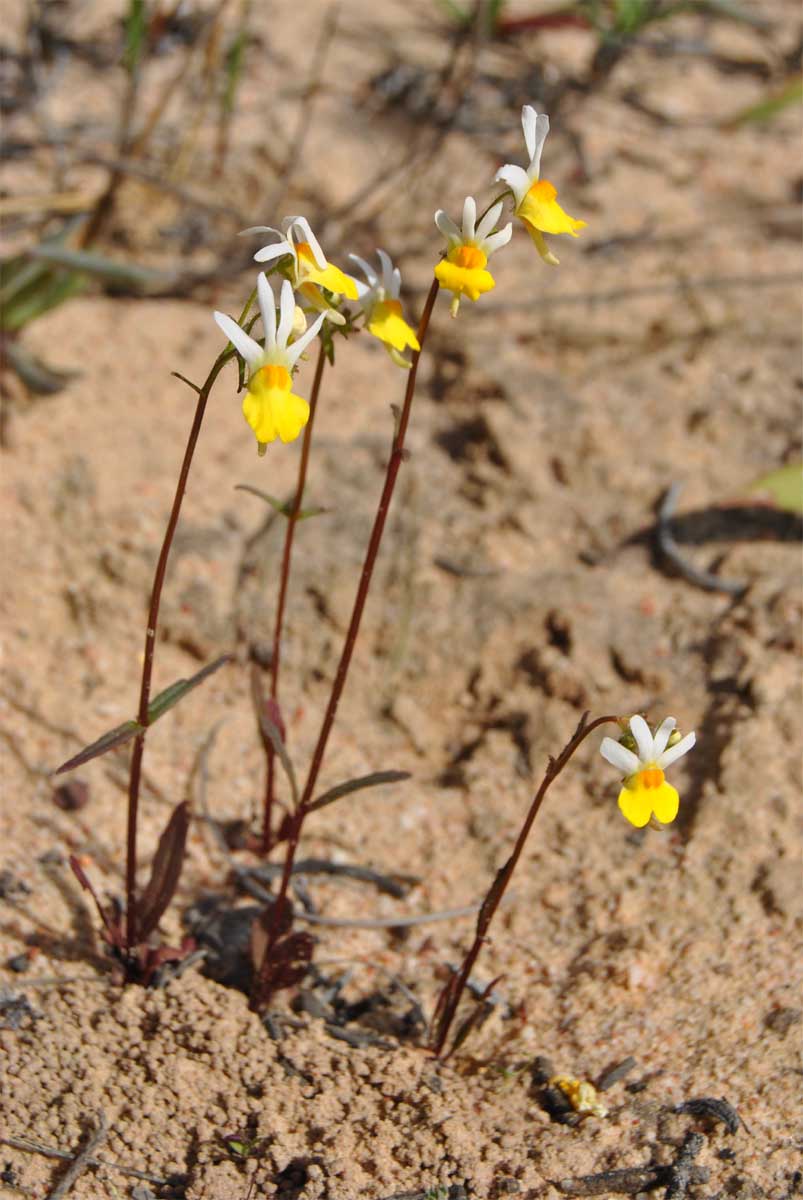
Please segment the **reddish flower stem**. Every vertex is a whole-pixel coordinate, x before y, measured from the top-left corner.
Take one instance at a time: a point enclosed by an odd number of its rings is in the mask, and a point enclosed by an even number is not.
[[[291,510],[287,515],[284,545],[272,648],[270,696],[274,701],[278,701],[282,633],[294,538],[305,490],[313,428],[320,388],[326,361],[325,343],[320,339],[318,357],[309,402],[309,417],[304,432],[296,489]],[[272,843],[272,813],[275,795],[275,752],[270,744],[266,748],[267,767],[261,849],[264,856],[269,853]]]
[[[436,1058],[441,1056],[462,995],[486,938],[490,924],[500,904],[523,850],[533,824],[549,788],[563,770],[587,736],[606,723],[617,722],[617,716],[604,716],[586,724],[588,714],[584,714],[572,738],[556,759],[550,758],[544,777],[533,799],[511,855],[496,875],[478,914],[475,937],[459,971],[447,983],[440,994],[433,1023],[435,1029],[432,1048]],[[446,1057],[455,1050],[454,1044]]]
[[[273,908],[273,916],[264,961],[268,964],[282,924],[288,888],[302,827],[309,805],[314,797],[314,791],[349,669],[400,466],[404,459],[404,446],[415,390],[418,366],[439,288],[439,282],[433,279],[416,333],[420,349],[413,353],[411,366],[408,375],[403,406],[398,418],[386,471],[385,481],[370,536],[348,630],[304,788],[292,821],[279,888]],[[269,991],[269,975],[261,981]],[[255,993],[252,1003],[259,1004],[261,997]]]
[[[126,919],[124,949],[128,957],[138,944],[138,923],[136,882],[137,862],[137,829],[139,794],[145,743],[145,730],[150,723],[148,715],[160,604],[168,558],[179,517],[194,453],[200,432],[209,395],[219,372],[231,356],[231,351],[227,349],[217,359],[199,392],[195,412],[153,581],[147,621],[137,720],[143,731],[135,738],[131,757],[128,794],[126,878]]]

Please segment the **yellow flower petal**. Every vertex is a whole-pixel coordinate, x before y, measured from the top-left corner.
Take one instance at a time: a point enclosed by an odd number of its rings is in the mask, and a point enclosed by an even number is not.
[[[557,193],[553,185],[545,179],[534,183],[516,211],[518,216],[535,229],[543,233],[556,234],[569,233],[572,237],[577,237],[577,230],[586,227],[586,222],[572,217],[561,208],[556,199]]]
[[[652,806],[656,819],[663,824],[668,824],[675,820],[679,809],[679,794],[673,786],[665,782],[652,793]]]
[[[415,333],[402,317],[401,303],[396,300],[385,300],[376,304],[371,313],[371,318],[367,326],[370,333],[391,347],[400,352],[409,347],[415,351],[419,350],[420,346]]]
[[[465,295],[474,302],[479,296],[492,290],[495,286],[495,281],[490,273],[483,269],[460,266],[452,262],[447,258],[439,263],[435,269],[435,276],[442,287],[453,292],[456,296]]]
[[[268,364],[256,372],[250,382],[243,404],[243,412],[260,445],[272,442],[278,437],[285,443],[295,440],[309,419],[309,406],[306,400],[292,393],[290,374],[284,366]]]
[[[316,262],[311,249],[307,243],[301,242],[296,247],[301,275],[303,283],[312,283],[324,288],[337,295],[345,295],[348,299],[358,300],[358,291],[354,280],[330,262],[325,268],[319,268]]]
[[[629,786],[632,781],[628,780],[620,791],[618,799],[619,808],[627,820],[637,828],[641,828],[647,825],[652,814],[652,794],[646,789],[635,786]]]

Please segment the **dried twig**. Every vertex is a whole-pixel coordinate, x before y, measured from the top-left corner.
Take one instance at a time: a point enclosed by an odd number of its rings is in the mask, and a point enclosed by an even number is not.
[[[70,1190],[79,1177],[89,1166],[93,1165],[93,1153],[106,1139],[108,1135],[108,1124],[105,1114],[101,1111],[98,1115],[98,1122],[96,1128],[87,1141],[85,1146],[75,1157],[61,1179],[48,1194],[48,1200],[61,1200]]]
[[[27,1138],[10,1137],[0,1139],[0,1144],[28,1153],[38,1154],[44,1157],[61,1160],[73,1160],[75,1156],[72,1152],[49,1146]],[[103,1159],[92,1156],[87,1159],[85,1165],[111,1169],[127,1176],[165,1188],[170,1182],[158,1176]]]
[[[668,489],[661,503],[658,514],[656,538],[659,550],[672,564],[686,580],[705,590],[722,592],[731,595],[740,595],[748,586],[745,581],[727,579],[696,567],[684,558],[670,528],[670,524],[683,485],[675,481]]]
[[[686,1135],[675,1161],[670,1168],[671,1178],[665,1194],[665,1200],[681,1200],[685,1196],[692,1179],[693,1163],[705,1143],[705,1138],[700,1134],[691,1132]]]

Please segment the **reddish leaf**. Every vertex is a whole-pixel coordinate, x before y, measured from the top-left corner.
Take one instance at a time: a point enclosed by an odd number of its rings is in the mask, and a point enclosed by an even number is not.
[[[190,813],[188,802],[182,801],[174,810],[160,839],[153,862],[150,879],[141,897],[137,923],[137,941],[144,941],[156,927],[174,894],[179,880],[183,863]]]
[[[111,917],[100,901],[92,885],[76,857],[72,855],[69,858],[69,864],[81,887],[89,892],[95,904],[99,916],[105,929],[106,939],[113,948],[122,949],[124,940],[122,926],[119,920]]]

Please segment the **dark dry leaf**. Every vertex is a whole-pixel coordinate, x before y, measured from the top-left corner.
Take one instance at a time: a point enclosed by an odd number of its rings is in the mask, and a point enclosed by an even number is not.
[[[120,921],[112,918],[101,903],[92,885],[76,857],[72,855],[69,858],[69,864],[81,887],[89,892],[95,904],[98,914],[105,929],[107,940],[111,946],[117,949],[122,949],[123,943],[123,930]]]
[[[738,1132],[741,1123],[741,1119],[735,1109],[723,1098],[706,1097],[693,1099],[680,1104],[673,1110],[679,1114],[687,1114],[697,1117],[706,1117],[724,1124],[730,1134]]]
[[[411,778],[411,773],[403,770],[387,770],[372,773],[367,775],[349,780],[335,786],[312,801],[307,808],[308,813],[322,808],[349,794],[383,784],[403,781]]]
[[[290,987],[299,982],[305,976],[314,951],[315,939],[307,932],[293,932],[282,938],[274,944],[268,961],[263,961],[257,977],[253,999],[254,1008],[262,1008],[279,991]]]
[[[182,801],[174,810],[160,839],[153,862],[150,879],[141,897],[137,925],[138,938],[144,940],[155,929],[174,894],[181,874],[189,825],[190,811],[188,801]]]

